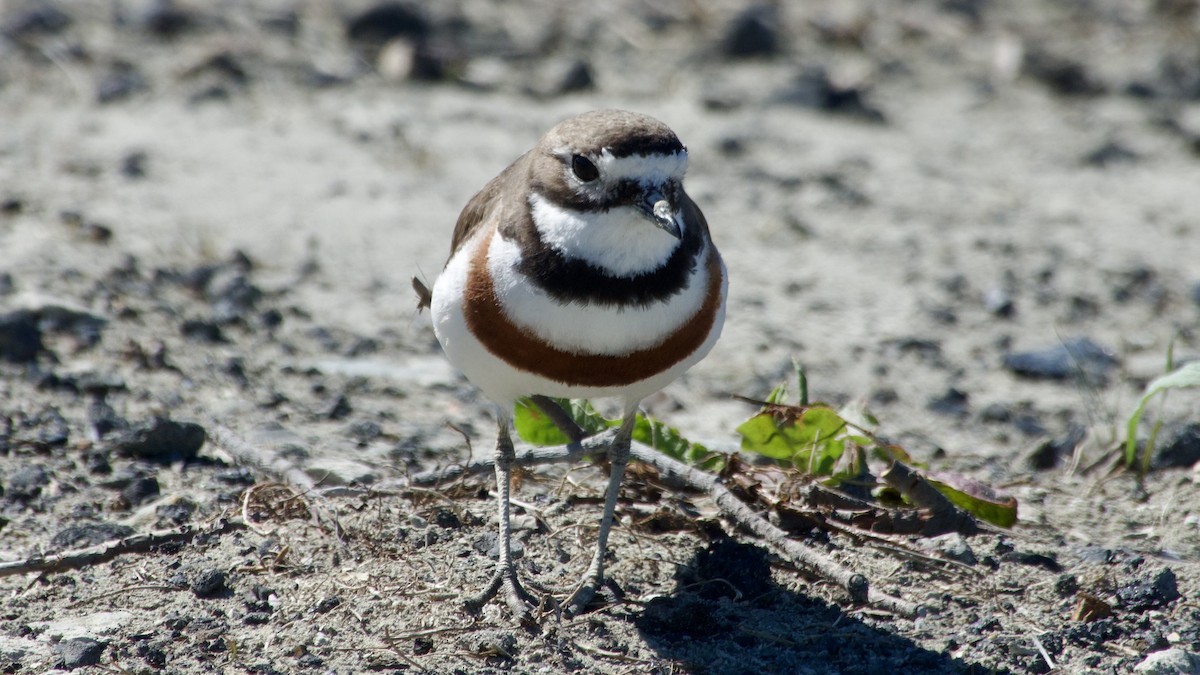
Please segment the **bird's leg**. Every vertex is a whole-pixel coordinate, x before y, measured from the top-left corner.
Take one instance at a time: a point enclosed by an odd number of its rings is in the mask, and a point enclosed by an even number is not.
[[[482,593],[467,600],[466,605],[470,611],[477,612],[503,588],[505,601],[518,620],[524,622],[530,619],[530,610],[540,604],[520,585],[511,555],[510,495],[511,487],[511,467],[515,460],[515,452],[508,428],[508,420],[503,416],[498,416],[499,427],[495,457],[499,530],[497,544],[499,552],[496,573]]]
[[[598,589],[604,584],[604,560],[607,547],[607,540],[614,516],[616,504],[630,451],[631,437],[636,416],[636,404],[626,412],[608,455],[611,465],[611,471],[606,493],[604,508],[597,539],[597,547],[593,558],[579,585],[565,604],[564,613],[569,616],[574,616],[583,612]]]

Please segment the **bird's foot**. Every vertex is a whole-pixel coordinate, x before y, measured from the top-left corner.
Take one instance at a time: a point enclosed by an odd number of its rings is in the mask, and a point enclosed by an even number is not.
[[[464,603],[470,612],[477,613],[488,603],[502,593],[505,602],[516,619],[521,623],[529,623],[532,619],[532,611],[541,608],[541,602],[526,590],[518,579],[515,569],[510,567],[497,569],[486,588],[479,594],[468,598]]]
[[[596,575],[589,572],[580,582],[570,597],[563,603],[561,611],[564,617],[571,618],[620,600],[625,593],[611,580],[601,575]]]

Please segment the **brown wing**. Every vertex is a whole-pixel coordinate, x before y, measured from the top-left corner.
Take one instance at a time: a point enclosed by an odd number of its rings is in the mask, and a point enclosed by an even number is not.
[[[484,224],[496,209],[503,206],[502,201],[506,195],[511,197],[510,191],[518,188],[509,186],[521,178],[526,168],[527,153],[516,160],[471,198],[458,217],[452,239],[450,257],[452,257],[480,226]]]

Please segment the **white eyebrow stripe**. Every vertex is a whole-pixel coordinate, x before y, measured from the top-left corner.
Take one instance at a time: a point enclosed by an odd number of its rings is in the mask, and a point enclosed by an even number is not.
[[[686,150],[670,154],[632,155],[618,158],[612,155],[611,151],[606,148],[594,160],[605,181],[610,183],[625,179],[634,179],[644,181],[658,182],[669,179],[682,179],[686,173],[688,158]]]

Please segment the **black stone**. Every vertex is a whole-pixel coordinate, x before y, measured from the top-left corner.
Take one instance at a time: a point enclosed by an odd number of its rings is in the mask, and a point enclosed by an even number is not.
[[[776,91],[770,98],[771,103],[797,106],[857,118],[867,122],[882,123],[887,120],[881,111],[867,103],[862,90],[855,88],[846,88],[835,85],[830,79],[825,68],[814,66],[805,69],[788,85]]]
[[[209,298],[213,304],[212,324],[223,325],[244,320],[247,314],[252,311],[263,295],[261,290],[249,282],[245,275],[238,275],[229,280],[226,284],[212,293]]]
[[[371,7],[349,20],[347,27],[347,37],[354,40],[386,42],[397,37],[422,38],[430,35],[432,26],[417,6],[395,2],[384,2]]]
[[[1163,568],[1150,577],[1145,578],[1120,586],[1117,590],[1117,595],[1120,606],[1129,611],[1140,613],[1153,609],[1162,607],[1180,598],[1176,577],[1172,570],[1168,568]]]
[[[1082,162],[1087,165],[1101,168],[1124,163],[1132,163],[1141,158],[1138,154],[1119,142],[1110,140],[1104,143],[1084,156]]]
[[[444,529],[458,529],[462,527],[462,522],[453,510],[445,507],[441,507],[435,510],[433,520],[435,524]]]
[[[216,322],[194,319],[184,320],[180,327],[181,334],[191,340],[210,343],[222,343],[227,342],[222,332],[220,327]]]
[[[135,478],[129,482],[121,492],[121,496],[132,506],[138,505],[152,498],[159,496],[160,492],[160,487],[156,478],[152,476],[145,476]]]
[[[47,35],[59,33],[68,27],[72,21],[71,16],[62,10],[57,3],[49,2],[38,2],[21,11],[9,13],[0,31],[4,35],[16,39],[29,38],[39,35]]]
[[[337,596],[327,596],[314,605],[312,609],[313,613],[323,614],[328,612],[337,607],[341,604],[341,599]]]
[[[578,59],[571,63],[559,80],[555,89],[556,94],[565,94],[589,91],[595,89],[595,80],[592,67],[588,62],[582,59]]]
[[[148,88],[148,84],[145,78],[137,68],[132,64],[124,62],[117,62],[99,78],[96,89],[96,99],[103,104],[111,103],[128,98]]]
[[[61,641],[53,647],[54,651],[60,658],[60,668],[71,670],[83,667],[100,665],[103,654],[108,644],[89,638],[81,637]]]
[[[1161,444],[1155,452],[1152,461],[1152,466],[1157,469],[1176,468],[1185,468],[1193,466],[1200,461],[1200,423],[1190,423],[1178,430],[1165,444]]]
[[[1063,458],[1074,452],[1076,447],[1086,438],[1086,429],[1074,424],[1064,437],[1048,440],[1040,444],[1027,456],[1027,462],[1032,469],[1039,470],[1046,470],[1051,469],[1058,465]]]
[[[154,0],[140,18],[140,24],[144,30],[160,38],[173,38],[198,24],[198,17],[191,12],[179,6],[172,0]]]
[[[927,404],[926,408],[933,412],[944,415],[963,417],[969,415],[969,398],[968,394],[951,386],[943,396],[930,400]]]
[[[190,590],[198,597],[205,598],[212,597],[228,591],[227,584],[228,579],[226,573],[216,569],[210,568],[200,571],[192,580],[189,585]]]
[[[6,492],[8,501],[28,501],[36,498],[41,494],[42,488],[49,484],[51,476],[42,465],[27,465],[15,471],[8,479]]]
[[[206,440],[206,434],[204,428],[197,424],[188,422],[178,422],[162,417],[156,417],[119,435],[112,443],[112,449],[123,455],[159,461],[172,461],[178,459],[190,459],[195,457]]]
[[[88,424],[93,438],[97,440],[103,439],[107,435],[115,431],[122,431],[129,428],[129,422],[122,417],[102,398],[96,398],[89,405],[87,412]]]
[[[44,350],[37,314],[30,310],[24,309],[0,315],[0,359],[16,363],[25,363],[34,361],[39,353]]]
[[[1004,562],[1008,562],[1038,567],[1041,567],[1055,573],[1061,572],[1061,566],[1054,558],[1045,555],[1018,551],[1013,551],[1008,553],[1003,554],[1000,559]]]
[[[176,525],[181,525],[187,523],[191,518],[197,507],[195,503],[186,499],[181,499],[172,503],[159,505],[156,509],[156,514],[159,519],[169,521]]]
[[[103,523],[92,523],[88,524],[68,526],[54,535],[50,543],[52,548],[60,550],[83,548],[131,536],[137,532],[131,527],[117,524]]]
[[[1037,351],[1011,353],[1004,357],[1003,363],[1006,368],[1019,375],[1037,379],[1063,380],[1080,377],[1087,381],[1098,380],[1102,382],[1119,363],[1110,351],[1087,338],[1076,338],[1057,346]]]
[[[727,27],[721,42],[721,50],[724,55],[736,58],[770,57],[780,53],[779,13],[777,7],[770,5],[754,5],[743,10],[732,19]]]
[[[1064,96],[1094,96],[1104,92],[1104,86],[1095,80],[1083,63],[1064,57],[1035,49],[1027,55],[1023,63],[1023,69],[1025,74],[1041,82],[1057,94]]]

